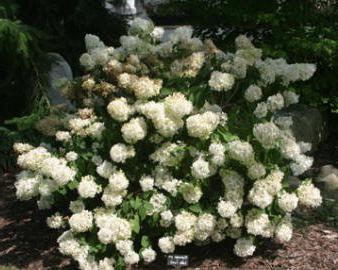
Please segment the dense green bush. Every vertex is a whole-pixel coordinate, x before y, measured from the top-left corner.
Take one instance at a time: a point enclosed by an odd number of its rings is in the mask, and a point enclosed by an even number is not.
[[[302,85],[303,101],[311,105],[330,109],[334,112],[338,112],[338,65],[338,24],[337,20],[338,12],[338,1],[324,0],[295,0],[291,1],[265,0],[256,1],[252,0],[219,0],[215,1],[199,0],[171,0],[169,5],[179,11],[184,12],[188,22],[195,26],[197,34],[206,37],[212,37],[218,45],[225,49],[231,47],[233,38],[241,34],[246,34],[254,38],[254,43],[258,46],[263,48],[265,56],[286,58],[289,62],[298,61],[315,62],[318,66],[318,72],[310,81]]]

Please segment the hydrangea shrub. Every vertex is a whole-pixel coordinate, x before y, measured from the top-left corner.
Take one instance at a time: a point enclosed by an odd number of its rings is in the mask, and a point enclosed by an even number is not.
[[[122,269],[127,265],[153,262],[160,253],[173,253],[177,247],[192,244],[207,244],[211,241],[220,242],[227,238],[237,239],[233,252],[240,257],[252,256],[260,239],[269,238],[280,243],[288,242],[292,236],[291,214],[298,206],[318,207],[322,200],[319,190],[307,178],[297,186],[289,185],[288,177],[301,175],[312,166],[313,158],[306,154],[312,148],[309,143],[296,141],[290,128],[293,123],[290,117],[278,117],[278,111],[300,101],[293,83],[308,80],[316,70],[315,64],[289,64],[283,59],[262,59],[262,51],[254,46],[248,38],[240,36],[235,40],[236,52],[221,52],[211,41],[192,37],[192,28],[178,27],[167,40],[162,40],[163,30],[144,19],[135,19],[130,25],[128,36],[121,36],[119,48],[106,47],[97,36],[87,35],[85,39],[87,52],[80,57],[80,62],[88,74],[64,86],[63,92],[74,101],[78,111],[62,116],[63,128],[57,131],[51,143],[34,146],[24,143],[15,143],[14,148],[18,155],[18,164],[22,169],[15,184],[19,200],[37,199],[39,209],[53,209],[54,214],[46,219],[48,226],[62,232],[58,240],[60,252],[77,260],[80,269]]]

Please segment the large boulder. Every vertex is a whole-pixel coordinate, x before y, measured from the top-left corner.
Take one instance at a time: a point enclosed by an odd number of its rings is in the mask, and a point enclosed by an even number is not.
[[[277,113],[277,117],[281,116],[292,117],[293,121],[293,125],[291,127],[293,134],[298,141],[308,142],[312,144],[312,150],[316,150],[320,142],[321,142],[326,138],[327,134],[327,124],[325,119],[321,112],[317,109],[304,105],[296,104],[298,105],[292,105],[282,110]]]
[[[61,105],[67,109],[73,109],[73,107],[68,99],[62,96],[59,90],[59,85],[68,80],[70,82],[73,78],[73,74],[70,66],[66,60],[59,54],[55,53],[48,53],[53,62],[50,69],[48,73],[48,81],[49,85],[48,92],[48,96],[50,99],[52,105]]]

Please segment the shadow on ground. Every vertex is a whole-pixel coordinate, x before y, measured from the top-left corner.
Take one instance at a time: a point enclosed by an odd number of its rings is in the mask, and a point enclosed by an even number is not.
[[[71,264],[70,260],[63,257],[59,254],[55,245],[57,233],[49,229],[45,223],[45,216],[38,211],[35,203],[30,201],[28,202],[20,202],[15,199],[14,181],[13,177],[7,176],[0,177],[0,192],[1,196],[0,201],[0,264],[5,265],[9,264],[17,267],[31,270],[48,269],[77,269]]]

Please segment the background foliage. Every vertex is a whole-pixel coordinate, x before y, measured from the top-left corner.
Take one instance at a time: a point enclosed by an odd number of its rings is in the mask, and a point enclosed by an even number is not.
[[[28,139],[39,135],[34,129],[34,125],[49,112],[49,102],[45,92],[48,86],[48,71],[53,59],[49,58],[46,52],[56,52],[61,54],[70,64],[75,75],[79,75],[82,71],[78,69],[78,57],[84,51],[83,38],[88,32],[102,37],[103,41],[113,45],[117,44],[118,38],[125,32],[125,21],[107,12],[103,6],[103,1],[93,0],[73,0],[69,1],[61,0],[56,1],[50,0],[0,0],[0,97],[2,104],[0,111],[0,124],[4,125],[0,131],[0,172],[12,164],[11,149],[13,141]],[[14,117],[18,117],[10,121],[5,121]]]
[[[42,34],[36,29],[23,23],[18,19],[17,15],[19,7],[14,2],[4,1],[0,7],[0,56],[1,60],[0,67],[1,80],[0,87],[0,97],[2,101],[2,105],[0,117],[0,123],[12,116],[17,115],[23,112],[25,108],[31,109],[34,99],[42,89],[41,83],[43,80],[43,75],[39,72],[47,68],[45,64],[41,67],[37,66],[41,63],[46,63],[45,55],[42,50],[41,46],[42,40]]]
[[[255,45],[263,48],[266,57],[284,57],[290,62],[316,62],[318,66],[315,76],[308,82],[302,86],[303,101],[308,104],[326,109],[328,108],[333,112],[338,112],[338,90],[337,86],[338,80],[337,76],[338,70],[338,23],[336,19],[338,14],[338,2],[334,0],[287,0],[283,1],[275,0],[219,0],[215,1],[199,0],[171,0],[168,5],[179,13],[184,12],[187,22],[191,23],[196,29],[196,34],[205,37],[211,37],[219,46],[225,50],[232,46],[232,40],[240,34],[246,34],[253,37]]]

